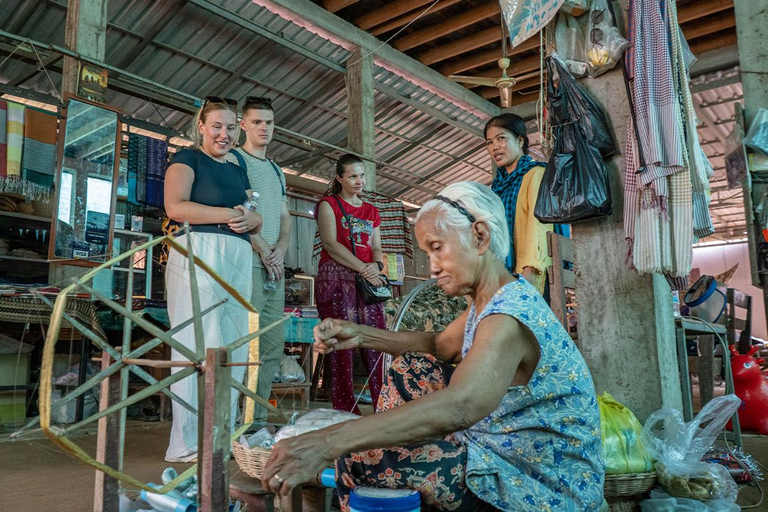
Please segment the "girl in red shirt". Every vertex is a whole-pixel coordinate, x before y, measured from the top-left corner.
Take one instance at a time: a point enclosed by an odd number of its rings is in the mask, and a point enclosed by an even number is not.
[[[358,294],[355,283],[355,272],[359,273],[375,286],[380,286],[385,284],[379,273],[383,265],[380,235],[380,218],[378,210],[371,204],[359,198],[365,184],[364,162],[354,155],[346,154],[337,161],[336,176],[328,193],[318,203],[315,211],[323,247],[320,258],[315,294],[320,319],[331,318],[341,319],[384,329],[385,321],[383,304],[366,304]],[[332,372],[331,381],[332,408],[361,414],[355,402],[353,386],[353,370],[354,354],[351,349],[329,354]],[[381,388],[381,360],[379,352],[360,348],[362,358],[370,378],[369,384],[372,399],[376,405]],[[339,205],[341,204],[351,223],[347,221]],[[354,254],[351,246],[354,241]]]

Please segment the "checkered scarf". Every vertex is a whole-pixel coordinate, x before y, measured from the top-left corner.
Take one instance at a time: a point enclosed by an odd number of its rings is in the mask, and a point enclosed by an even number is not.
[[[535,167],[539,166],[546,167],[546,163],[533,160],[529,155],[523,155],[518,159],[518,163],[515,169],[511,172],[507,172],[506,167],[499,167],[491,185],[491,189],[500,197],[505,208],[510,238],[511,248],[510,253],[506,261],[506,269],[514,273],[515,263],[514,231],[516,212],[516,208],[519,192],[523,178],[528,171]]]

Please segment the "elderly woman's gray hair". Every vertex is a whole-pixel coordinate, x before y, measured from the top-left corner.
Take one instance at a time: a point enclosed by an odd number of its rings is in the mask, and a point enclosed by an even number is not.
[[[478,182],[470,181],[464,181],[452,184],[445,188],[440,195],[457,203],[478,221],[483,221],[488,225],[491,237],[490,244],[490,252],[498,261],[504,261],[510,250],[510,240],[505,211],[502,201],[489,187]],[[435,227],[442,232],[455,231],[466,246],[471,248],[471,229],[472,221],[458,208],[440,199],[432,199],[421,208],[417,216],[417,221],[425,215],[431,212],[435,213]]]

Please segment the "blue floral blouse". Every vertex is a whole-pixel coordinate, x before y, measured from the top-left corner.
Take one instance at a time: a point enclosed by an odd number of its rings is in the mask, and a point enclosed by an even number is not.
[[[529,384],[509,388],[499,407],[487,417],[457,436],[467,445],[468,457],[466,479],[469,489],[482,500],[501,510],[512,511],[598,511],[602,503],[604,471],[599,413],[593,381],[585,362],[570,337],[535,288],[521,278],[501,288],[479,315],[472,304],[466,325],[462,353],[464,357],[472,347],[476,327],[482,319],[491,314],[504,314],[514,317],[534,333],[540,346],[540,359]]]

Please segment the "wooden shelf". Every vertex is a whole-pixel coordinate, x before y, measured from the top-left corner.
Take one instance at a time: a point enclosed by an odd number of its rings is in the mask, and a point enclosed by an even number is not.
[[[21,219],[34,221],[43,222],[50,224],[51,222],[51,217],[41,217],[33,215],[26,214],[13,212],[4,211],[0,211],[0,216],[2,216]]]
[[[126,268],[113,266],[110,270],[125,272],[129,272],[130,269]],[[145,273],[145,269],[134,269],[134,273],[144,274]]]
[[[8,255],[0,255],[0,259],[12,260],[15,261],[36,262],[48,264],[48,260],[45,258],[38,258],[20,257]]]

